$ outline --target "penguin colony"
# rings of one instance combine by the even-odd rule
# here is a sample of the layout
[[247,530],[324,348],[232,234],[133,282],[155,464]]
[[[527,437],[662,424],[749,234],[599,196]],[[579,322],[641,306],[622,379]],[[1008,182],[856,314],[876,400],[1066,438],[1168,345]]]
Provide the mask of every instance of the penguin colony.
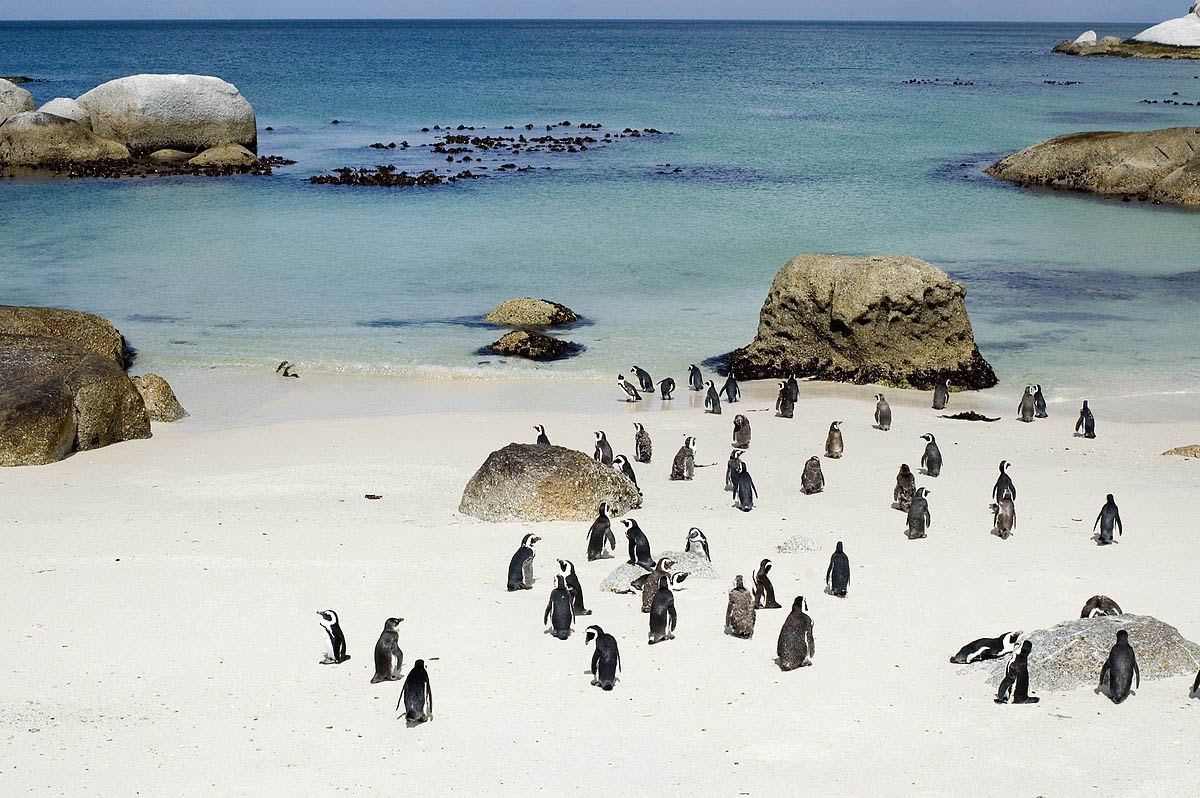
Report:
[[[648,614],[648,645],[674,640],[679,619],[675,592],[689,576],[669,557],[653,558],[650,540],[633,517],[618,520],[627,542],[627,563],[646,571],[629,584],[639,594],[641,612]],[[963,664],[1008,657],[1004,675],[994,702],[1032,705],[1041,699],[1029,694],[1029,656],[1033,644],[1018,630],[970,641],[949,659],[952,664]],[[725,633],[734,638],[752,639],[759,611],[781,609],[770,575],[773,562],[766,557],[744,574],[735,575],[724,618]],[[593,614],[585,606],[583,587],[572,560],[560,558],[541,620],[549,637],[569,640],[580,617]],[[784,672],[812,665],[815,654],[814,620],[804,595],[796,595],[778,631],[776,665]],[[723,487],[734,495],[733,508],[750,513],[759,497],[743,455],[751,446],[750,420],[743,412],[733,418],[731,449]],[[1097,691],[1119,705],[1140,685],[1140,671],[1128,632],[1121,629],[1100,673]],[[907,514],[906,535],[910,540],[925,538],[931,525],[928,487],[919,486],[910,465],[901,463],[892,496],[894,508]],[[595,623],[586,627],[585,644],[592,646],[590,684],[610,692],[620,680],[621,662],[618,640]],[[425,661],[417,658],[405,679],[396,706],[410,727],[433,719],[432,691]],[[1017,490],[1004,459],[991,492],[992,533],[1005,540],[1015,532]],[[399,644],[399,617],[387,618],[375,647],[373,684],[401,680],[404,656]],[[740,403],[742,390],[732,374],[719,389],[693,363],[686,379],[691,391],[703,394],[703,412],[720,416],[722,403]],[[617,545],[610,505],[602,501],[584,536],[587,561],[613,558]],[[525,534],[508,564],[506,591],[534,590],[537,535]],[[639,402],[659,389],[662,402],[672,401],[677,382],[669,377],[655,383],[649,373],[635,365],[631,369],[632,381],[619,374],[617,380],[623,402]],[[840,540],[826,570],[824,592],[835,599],[848,598],[852,564]],[[318,611],[328,648],[321,663],[339,665],[351,660],[336,611]],[[1100,546],[1116,543],[1112,533],[1123,534],[1123,525],[1114,496],[1109,493],[1095,521],[1093,538]],[[630,457],[615,453],[604,431],[594,431],[593,458],[600,464],[615,468],[638,487]],[[670,464],[669,480],[694,480],[697,437],[687,436]],[[1026,424],[1049,416],[1041,385],[1026,386],[1015,417]],[[780,383],[774,407],[776,418],[794,419],[799,399],[799,381],[794,376]],[[926,432],[920,462],[922,476],[939,479],[944,463],[935,435]],[[797,488],[804,494],[819,494],[826,486],[819,456],[806,459]],[[652,463],[652,440],[644,424],[634,422],[633,463]],[[1085,603],[1080,618],[1122,614],[1120,606],[1108,596],[1095,595]],[[689,528],[683,550],[711,562],[708,538],[698,527]],[[838,460],[845,452],[840,420],[830,423],[823,456]],[[885,433],[892,427],[892,410],[883,393],[875,395],[874,428]],[[1076,437],[1096,438],[1094,415],[1085,400],[1074,428]],[[950,403],[949,381],[934,386],[932,408],[940,411]],[[534,425],[537,445],[551,445],[543,425]],[[1200,699],[1200,671],[1188,695]]]

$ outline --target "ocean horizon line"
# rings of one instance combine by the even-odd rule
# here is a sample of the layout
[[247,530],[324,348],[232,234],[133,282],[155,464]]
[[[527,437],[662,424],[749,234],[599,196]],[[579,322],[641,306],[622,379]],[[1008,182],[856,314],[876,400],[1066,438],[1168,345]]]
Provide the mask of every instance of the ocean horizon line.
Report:
[[139,18],[79,17],[75,18],[22,18],[0,19],[0,24],[26,23],[221,23],[274,22],[387,22],[528,23],[594,24],[599,23],[685,23],[708,24],[716,23],[747,24],[914,25],[1041,25],[1047,26],[1078,25],[1098,26],[1109,25],[1153,25],[1155,20],[1028,20],[1006,19],[869,18],[749,18],[727,17],[701,18],[671,17],[599,17],[595,18],[498,17],[214,17],[161,17]]

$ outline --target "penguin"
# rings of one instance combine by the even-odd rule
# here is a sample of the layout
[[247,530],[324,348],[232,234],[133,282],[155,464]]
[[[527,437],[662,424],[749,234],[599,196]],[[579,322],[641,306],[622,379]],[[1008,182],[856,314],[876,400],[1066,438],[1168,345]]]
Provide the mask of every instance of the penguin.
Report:
[[1112,648],[1101,670],[1097,692],[1103,692],[1107,682],[1107,694],[1114,704],[1120,704],[1129,697],[1135,676],[1137,680],[1136,688],[1140,690],[1140,674],[1134,650],[1130,644],[1128,632],[1123,629],[1117,632],[1117,642]]
[[753,509],[754,501],[758,496],[756,488],[745,464],[741,463],[737,478],[735,494],[736,499],[735,506],[743,512],[748,512]]
[[741,461],[742,451],[736,449],[731,451],[727,466],[725,485],[725,491],[736,492],[737,482],[737,476],[741,469]]
[[1015,486],[1007,473],[1007,469],[1011,464],[1005,460],[1001,460],[999,466],[999,476],[993,488],[992,495],[994,501],[998,502],[1006,498],[1016,501],[1016,493]]
[[1081,619],[1101,616],[1110,616],[1121,615],[1122,611],[1119,605],[1112,599],[1104,595],[1095,595],[1088,599],[1081,611],[1080,616]]
[[836,545],[836,550],[831,556],[825,579],[829,594],[841,598],[846,598],[850,577],[850,567],[848,557],[844,552],[843,543],[839,540]]
[[777,644],[778,665],[782,671],[790,671],[802,667],[811,665],[811,659],[815,652],[815,642],[813,636],[813,620],[806,614],[807,604],[802,596],[797,596],[780,632]]
[[751,428],[749,420],[744,414],[737,414],[733,421],[733,446],[740,449],[749,449],[751,441]]
[[1003,539],[1007,539],[1012,535],[1017,523],[1014,504],[1012,500],[1006,497],[998,502],[988,505],[993,513],[993,533]]
[[1113,530],[1115,526],[1119,534],[1123,535],[1123,526],[1113,494],[1108,494],[1106,501],[1099,514],[1094,525],[1093,532],[1099,526],[1100,532],[1098,539],[1098,545],[1108,545],[1114,542],[1113,537]]
[[786,418],[793,418],[795,401],[792,397],[792,394],[786,382],[779,382],[779,391],[775,407],[777,417]]
[[1034,390],[1035,418],[1048,418],[1046,401],[1042,391],[1042,387],[1039,383],[1033,386]]
[[753,576],[755,607],[759,609],[776,609],[782,607],[776,602],[773,585],[768,575],[773,563],[770,559],[763,559]]
[[930,491],[923,487],[917,489],[908,511],[907,533],[908,539],[918,539],[926,537],[926,528],[932,524],[926,497]]
[[1191,690],[1190,695],[1189,693],[1190,698],[1200,698],[1200,670],[1198,670],[1197,675]]
[[674,399],[672,395],[676,387],[675,379],[668,377],[658,383],[661,399],[665,401]]
[[606,633],[598,624],[587,627],[585,634],[585,644],[594,643],[595,647],[591,661],[592,685],[597,686],[606,691],[611,691],[617,680],[616,674],[620,669],[620,657],[616,639],[613,635]]
[[799,390],[798,381],[795,375],[793,373],[786,382],[786,385],[791,401],[793,405],[798,402],[799,396]]
[[1005,633],[995,638],[983,638],[977,639],[965,645],[954,655],[948,659],[952,664],[968,664],[979,661],[997,659],[1015,652],[1017,641],[1023,633],[1019,630]]
[[841,459],[844,450],[843,443],[843,437],[840,428],[841,421],[834,421],[830,425],[825,445],[825,456],[831,459]]
[[886,431],[890,429],[892,418],[890,406],[887,402],[883,394],[881,393],[875,395],[877,402],[874,416],[876,423],[876,427],[882,431]]
[[719,415],[721,414],[721,404],[720,397],[713,382],[710,380],[705,383],[707,392],[705,397],[704,404],[706,412]]
[[616,381],[623,392],[625,401],[630,402],[641,401],[642,398],[637,388],[631,383],[620,373]]
[[654,392],[655,385],[649,373],[635,365],[631,367],[631,372],[637,381],[641,391],[650,394]]
[[695,447],[696,439],[691,436],[687,436],[683,445],[676,454],[673,460],[670,476],[670,480],[692,480],[695,472]]
[[1007,703],[1011,691],[1013,704],[1031,704],[1040,702],[1039,698],[1029,696],[1028,656],[1032,649],[1032,644],[1031,640],[1025,640],[1019,651],[1013,654],[1012,658],[1006,666],[1005,675],[998,689],[995,702],[1001,704]]
[[655,564],[651,554],[649,541],[635,519],[624,519],[620,522],[625,527],[629,554],[628,564],[637,565],[649,571],[653,569]]
[[1077,435],[1082,428],[1082,432],[1083,437],[1091,439],[1095,439],[1095,421],[1087,400],[1084,400],[1075,428]]
[[744,585],[742,575],[737,575],[734,587],[729,591],[725,623],[725,634],[744,639],[749,639],[753,637],[756,615],[756,611],[752,594]]
[[641,423],[635,422],[635,460],[640,463],[650,463],[652,456],[652,442],[650,436]]
[[398,635],[397,626],[404,618],[390,618],[386,620],[374,651],[375,673],[371,680],[372,684],[387,681],[394,681],[399,680],[403,662],[403,653],[398,645]]
[[598,431],[594,433],[596,439],[594,450],[594,460],[604,465],[612,465],[613,459],[613,452],[604,432]]
[[[640,589],[642,594],[641,612],[646,613],[650,612],[654,598],[661,585],[670,583],[671,569],[676,563],[668,557],[660,557],[657,561],[652,572],[643,576],[636,580],[639,584],[634,585],[636,589]],[[662,577],[668,577],[665,583],[660,581]]]
[[907,464],[902,464],[897,475],[893,498],[898,508],[903,511],[909,511],[916,489],[914,475]]
[[599,506],[598,516],[593,522],[587,534],[588,545],[587,552],[587,561],[593,561],[605,558],[605,549],[615,550],[616,540],[611,528],[611,522],[609,514],[609,503],[601,502]]
[[550,594],[549,600],[544,615],[544,622],[551,625],[551,634],[562,640],[568,639],[574,621],[573,600],[564,576],[560,574],[556,576],[556,583]]
[[707,561],[711,562],[710,550],[708,540],[702,531],[698,528],[692,526],[689,530],[685,546],[685,552],[702,558]]
[[617,455],[613,461],[613,468],[621,473],[632,482],[634,486],[638,491],[641,496],[641,491],[638,486],[636,476],[627,458],[623,455]]
[[321,619],[320,623],[327,635],[330,650],[325,653],[322,664],[341,664],[351,658],[346,652],[346,644],[345,637],[342,631],[337,613],[332,610],[325,610],[317,613]]
[[945,409],[949,401],[949,379],[944,379],[935,386],[933,394],[932,409],[939,410]]
[[740,397],[740,387],[732,371],[731,371],[723,385],[721,392],[726,398],[726,402],[733,403],[739,401]]
[[691,364],[688,370],[688,377],[691,390],[696,391],[702,391],[704,388],[704,382],[702,374],[698,366]]
[[1032,422],[1035,416],[1035,403],[1032,388],[1032,386],[1027,386],[1018,406],[1018,420],[1028,423]]
[[283,361],[277,366],[276,373],[277,373],[284,377],[299,378],[299,374],[292,371],[297,366],[287,361]]
[[801,485],[803,493],[808,494],[818,493],[822,491],[825,485],[825,481],[822,470],[820,460],[817,456],[812,456],[806,462],[802,474]]
[[669,578],[662,575],[659,579],[659,584],[650,611],[648,644],[654,644],[667,640],[674,639],[674,632],[677,622],[677,617],[673,594],[669,586]]
[[536,443],[538,445],[548,446],[551,445],[548,436],[546,435],[544,426],[540,425],[534,425],[534,429],[538,432]]
[[433,719],[433,705],[432,694],[424,659],[417,659],[403,685],[401,696],[397,705],[397,711],[402,702],[404,706],[407,725],[411,727]]
[[932,433],[928,433],[921,436],[921,438],[928,441],[921,459],[921,465],[925,470],[926,475],[935,478],[939,476],[942,465],[942,459],[940,450]]
[[593,613],[585,607],[583,590],[574,565],[570,560],[558,559],[561,574],[572,597],[572,609],[575,616],[585,616]]
[[535,557],[534,545],[542,539],[532,534],[526,534],[522,539],[521,545],[511,558],[508,570],[507,587],[509,592],[532,589],[533,583],[533,561]]

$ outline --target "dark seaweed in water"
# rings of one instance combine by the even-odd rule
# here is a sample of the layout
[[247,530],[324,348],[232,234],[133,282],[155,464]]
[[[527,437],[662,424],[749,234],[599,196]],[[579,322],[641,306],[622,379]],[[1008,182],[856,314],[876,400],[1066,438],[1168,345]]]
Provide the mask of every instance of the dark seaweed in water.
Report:
[[36,167],[10,167],[0,174],[14,177],[26,175],[48,174],[60,177],[75,178],[109,178],[175,176],[187,175],[212,177],[238,175],[273,175],[273,166],[290,165],[296,162],[277,156],[259,156],[256,160],[246,164],[214,166],[194,166],[184,162],[175,164],[154,162],[137,159],[111,159],[82,162],[60,161],[41,164]]
[[967,411],[949,415],[940,415],[941,418],[957,420],[993,422],[1000,420],[999,418],[990,418],[973,411]]

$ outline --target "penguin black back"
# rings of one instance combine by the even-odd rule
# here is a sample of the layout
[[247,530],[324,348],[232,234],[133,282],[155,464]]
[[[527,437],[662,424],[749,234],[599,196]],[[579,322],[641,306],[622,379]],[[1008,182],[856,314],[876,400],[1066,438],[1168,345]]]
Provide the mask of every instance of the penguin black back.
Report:
[[806,614],[807,604],[802,596],[797,596],[780,632],[777,644],[777,663],[782,671],[789,671],[812,664],[811,659],[815,652],[815,643],[813,635],[813,622],[811,617]]
[[850,577],[850,566],[848,558],[844,551],[842,542],[838,540],[835,551],[831,556],[830,562],[826,575],[826,583],[830,594],[839,597],[844,598],[847,594]]
[[1123,534],[1123,527],[1119,512],[1113,494],[1108,494],[1106,500],[1095,522],[1093,532],[1098,527],[1100,531],[1098,539],[1099,545],[1107,545],[1113,543],[1113,532],[1115,527],[1118,534]]
[[1102,690],[1107,682],[1108,695],[1114,704],[1120,704],[1129,697],[1136,676],[1138,689],[1140,689],[1140,671],[1138,667],[1134,650],[1129,642],[1129,636],[1127,630],[1118,630],[1116,644],[1112,647],[1100,674],[1098,690]]
[[675,379],[668,377],[658,383],[662,400],[672,400],[673,398],[672,394],[676,387]]
[[405,718],[409,727],[432,720],[433,714],[433,706],[432,693],[424,659],[417,659],[414,664],[408,676],[405,680],[400,700],[397,705],[397,711],[402,702],[405,708]]
[[676,627],[677,617],[673,594],[669,586],[669,578],[664,575],[659,577],[659,586],[654,598],[650,611],[649,626],[649,644],[654,644],[668,640],[674,639],[673,631]]
[[1075,428],[1077,435],[1082,430],[1083,437],[1091,439],[1095,439],[1095,421],[1087,400],[1084,400]]
[[763,558],[758,568],[754,571],[753,582],[754,586],[755,606],[760,609],[774,609],[782,607],[776,601],[773,585],[768,575],[772,567],[772,560]]
[[794,413],[795,399],[791,390],[786,382],[781,382],[775,405],[776,412],[778,417],[787,418],[794,418]]
[[594,643],[595,647],[591,661],[592,685],[598,686],[605,691],[611,691],[617,680],[616,674],[620,669],[620,656],[617,642],[614,636],[605,632],[599,625],[592,625],[587,628],[585,636],[585,644]]

